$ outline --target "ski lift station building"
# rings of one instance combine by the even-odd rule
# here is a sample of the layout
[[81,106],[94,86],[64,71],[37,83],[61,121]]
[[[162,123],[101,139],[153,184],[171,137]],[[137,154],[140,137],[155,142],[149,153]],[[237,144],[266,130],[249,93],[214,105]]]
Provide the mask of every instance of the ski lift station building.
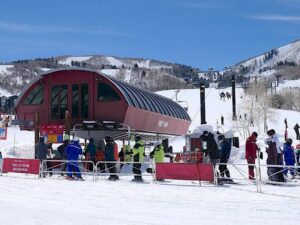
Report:
[[34,130],[34,125],[31,121],[35,121],[35,115],[38,115],[40,125],[47,124],[59,124],[63,125],[65,122],[65,112],[69,111],[71,123],[71,128],[79,124],[84,124],[84,121],[96,121],[98,126],[104,129],[102,125],[109,121],[115,124],[114,129],[122,129],[126,127],[137,132],[141,132],[171,135],[185,135],[191,122],[190,118],[186,111],[174,101],[154,93],[146,91],[96,71],[86,69],[70,68],[46,71],[38,76],[29,84],[23,89],[16,102],[15,106],[16,116],[19,121],[23,121],[20,129]]

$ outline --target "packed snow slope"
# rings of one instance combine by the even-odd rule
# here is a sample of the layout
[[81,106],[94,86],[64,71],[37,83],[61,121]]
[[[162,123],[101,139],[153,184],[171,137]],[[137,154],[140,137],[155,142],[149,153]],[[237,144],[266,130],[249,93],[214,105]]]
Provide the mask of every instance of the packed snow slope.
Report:
[[[299,223],[300,186],[262,186],[263,193],[256,193],[256,185],[233,185],[215,186],[211,184],[204,183],[200,186],[198,182],[184,181],[167,181],[163,183],[156,183],[151,181],[151,177],[144,177],[149,182],[137,184],[129,181],[132,177],[121,177],[121,181],[113,182],[101,178],[95,182],[88,178],[84,182],[78,181],[68,181],[63,179],[53,178],[37,179],[27,175],[4,174],[0,179],[1,190],[0,195],[1,202],[0,209],[1,224],[10,225],[20,224],[25,225],[43,225],[64,224],[68,225],[97,224],[103,224],[116,225],[120,224],[133,225],[145,225],[218,224],[226,225],[239,224],[251,225],[256,224],[270,224],[274,225],[285,224],[295,225]],[[206,119],[208,124],[221,131],[225,131],[233,128],[231,100],[220,100],[219,91],[232,91],[228,89],[220,90],[209,88],[206,91]],[[8,127],[8,140],[4,141],[0,140],[0,149],[5,157],[20,157],[33,158],[33,144],[34,136],[33,132],[20,131],[18,127]],[[188,112],[193,121],[189,130],[193,131],[200,124],[199,99],[199,90],[194,89],[190,90],[181,90],[176,99],[188,102]],[[284,130],[284,119],[287,118],[289,126],[288,131],[294,139],[293,126],[300,117],[300,113],[282,110],[273,110],[276,115],[276,121],[268,123],[269,128],[274,128],[280,136],[281,141]],[[241,146],[233,157],[234,162],[245,163],[244,156],[244,141],[241,137],[240,142]],[[244,115],[239,106],[243,103],[244,95],[242,89],[237,89],[237,114]],[[184,143],[184,138],[180,137],[171,141],[175,149],[181,150]],[[259,132],[258,144],[263,146],[263,139],[267,136],[256,127],[251,127],[251,131],[255,130]],[[162,91],[160,94],[175,99],[175,91]],[[220,118],[222,114],[226,120],[224,126],[220,126]]]

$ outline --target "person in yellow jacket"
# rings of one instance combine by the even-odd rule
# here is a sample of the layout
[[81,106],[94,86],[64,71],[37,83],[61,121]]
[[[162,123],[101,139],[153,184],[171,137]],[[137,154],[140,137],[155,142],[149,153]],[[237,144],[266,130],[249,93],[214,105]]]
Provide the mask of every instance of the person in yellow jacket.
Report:
[[[155,163],[159,163],[164,162],[164,160],[165,154],[163,145],[161,143],[157,143],[157,145],[155,147],[151,153],[150,151],[150,158],[153,158]],[[148,167],[147,172],[152,173],[153,173],[153,169]],[[163,181],[163,179],[158,179],[160,180],[156,180],[159,181]]]
[[145,148],[144,143],[141,139],[141,136],[137,135],[135,138],[135,144],[132,150],[133,155],[132,157],[134,164],[133,162],[133,167],[132,171],[134,175],[134,177],[133,181],[143,182],[141,181],[143,181],[141,173],[141,166],[144,161]]
[[164,148],[162,145],[163,144],[158,143],[154,149],[150,154],[150,157],[154,159],[155,163],[165,162],[164,161],[164,155],[165,157]]

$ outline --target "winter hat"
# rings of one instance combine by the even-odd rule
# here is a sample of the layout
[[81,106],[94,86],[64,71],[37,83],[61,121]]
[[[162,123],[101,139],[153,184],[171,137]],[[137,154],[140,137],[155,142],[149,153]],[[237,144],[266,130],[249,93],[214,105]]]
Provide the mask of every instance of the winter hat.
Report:
[[269,130],[267,131],[267,135],[270,136],[274,135],[276,133],[274,129]]
[[105,141],[107,142],[111,141],[111,137],[109,136],[105,136]]
[[289,139],[286,139],[286,144],[291,145],[293,141],[291,138],[287,138]]
[[39,136],[39,141],[44,143],[45,139],[42,135],[40,138]]

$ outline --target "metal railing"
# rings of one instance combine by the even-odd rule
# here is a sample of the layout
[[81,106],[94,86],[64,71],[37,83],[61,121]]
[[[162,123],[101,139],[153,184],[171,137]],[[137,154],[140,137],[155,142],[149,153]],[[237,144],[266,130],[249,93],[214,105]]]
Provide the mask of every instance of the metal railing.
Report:
[[[65,175],[69,173],[67,170],[68,165],[73,167],[77,167],[80,172],[72,171],[72,175],[77,176],[80,174],[87,176],[92,176],[94,182],[97,179],[95,178],[102,177],[103,180],[106,176],[116,175],[114,176],[134,176],[133,168],[141,171],[141,176],[146,177],[152,177],[152,180],[155,180],[155,165],[152,161],[148,162],[143,162],[139,163],[135,162],[106,161],[99,161],[95,163],[92,161],[70,160],[55,160],[51,159],[51,160],[47,159],[42,162],[40,166],[40,170],[39,177],[42,178],[46,177],[47,174],[51,175],[56,174]],[[147,172],[147,168],[152,168],[152,172]],[[141,164],[140,168],[136,167],[135,168],[136,164]]]
[[[98,161],[95,165],[95,175],[98,179],[98,177],[102,177],[103,180],[105,178],[104,177],[112,175],[121,176],[125,177],[126,176],[132,176],[136,175],[139,176],[139,173],[136,173],[132,170],[137,169],[135,170],[140,170],[140,175],[143,177],[152,177],[152,180],[155,180],[155,165],[156,164],[151,161],[147,162],[130,162],[110,161]],[[148,167],[152,169],[151,172],[147,172]],[[139,164],[142,165],[139,167],[135,167]]]

